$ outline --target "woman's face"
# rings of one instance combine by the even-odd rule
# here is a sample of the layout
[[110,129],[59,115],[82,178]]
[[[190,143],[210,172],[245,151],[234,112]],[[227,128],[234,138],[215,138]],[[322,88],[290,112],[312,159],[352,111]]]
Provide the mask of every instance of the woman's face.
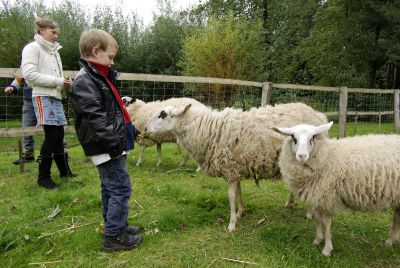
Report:
[[54,28],[46,28],[44,29],[40,29],[40,30],[39,34],[47,41],[53,43],[57,42],[59,30],[58,28],[52,29]]

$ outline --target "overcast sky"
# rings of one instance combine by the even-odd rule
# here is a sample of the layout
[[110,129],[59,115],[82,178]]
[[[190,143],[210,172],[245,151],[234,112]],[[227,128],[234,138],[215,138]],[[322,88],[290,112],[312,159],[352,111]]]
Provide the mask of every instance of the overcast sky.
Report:
[[[134,10],[143,21],[144,25],[148,25],[152,20],[154,12],[157,12],[157,0],[71,0],[80,4],[85,7],[87,7],[92,10],[97,5],[112,5],[115,3],[121,3],[127,15],[130,11]],[[171,0],[172,5],[174,10],[178,10],[187,9],[188,7],[192,7],[199,4],[200,0]],[[61,0],[44,0],[44,3],[50,5],[57,4],[63,1]]]

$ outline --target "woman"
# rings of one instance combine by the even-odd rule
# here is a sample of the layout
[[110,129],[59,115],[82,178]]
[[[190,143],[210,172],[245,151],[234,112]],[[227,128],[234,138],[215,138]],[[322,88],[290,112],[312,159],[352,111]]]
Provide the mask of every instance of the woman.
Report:
[[62,91],[63,87],[69,88],[72,81],[64,79],[61,59],[58,51],[61,47],[57,40],[59,31],[59,27],[57,23],[48,19],[43,18],[36,20],[36,33],[34,37],[34,41],[25,46],[22,52],[22,60],[21,67],[22,73],[28,85],[33,88],[32,95],[32,99],[38,124],[44,127],[45,137],[38,159],[39,165],[38,185],[48,189],[53,189],[58,187],[56,183],[51,179],[51,168],[53,157],[60,172],[60,177],[74,177],[69,167],[63,144],[64,134],[64,127],[67,123],[62,104]]

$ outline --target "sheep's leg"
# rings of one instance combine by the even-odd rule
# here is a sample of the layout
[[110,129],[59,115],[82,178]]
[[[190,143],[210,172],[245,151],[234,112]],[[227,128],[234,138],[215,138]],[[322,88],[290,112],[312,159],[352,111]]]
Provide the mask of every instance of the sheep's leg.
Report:
[[294,202],[295,196],[293,192],[291,192],[285,205],[283,206],[286,208],[291,208],[294,204]]
[[189,158],[190,155],[188,151],[186,151],[185,157],[181,163],[180,162],[180,166],[186,166],[187,162],[188,162]]
[[157,143],[157,158],[158,160],[156,166],[158,167],[162,164],[161,151],[161,143]]
[[182,154],[182,149],[181,151],[182,146],[178,143],[177,144],[177,152],[179,155]]
[[315,213],[316,223],[316,236],[314,241],[313,242],[314,245],[318,245],[323,241],[324,237],[324,232],[321,217],[320,213],[316,211]]
[[237,218],[235,204],[235,198],[237,193],[237,189],[238,185],[236,181],[229,181],[229,187],[228,192],[230,207],[230,220],[228,228],[228,232],[232,232],[235,231],[236,227]]
[[136,165],[136,166],[140,166],[142,162],[142,159],[144,151],[146,148],[144,145],[140,145],[140,151]]
[[199,164],[196,170],[196,173],[202,172],[200,171],[202,170],[200,165]]
[[394,242],[398,241],[400,237],[400,208],[396,208],[394,211],[392,224],[389,236],[385,243],[388,246],[392,246]]
[[238,202],[238,210],[236,215],[238,220],[239,219],[240,219],[244,211],[243,203],[242,199],[241,190],[241,186],[240,182],[238,182],[237,187],[236,197]]
[[306,214],[305,219],[310,220],[312,220],[314,218],[314,214],[315,214],[314,208],[311,207],[311,209],[310,207]]
[[322,252],[323,255],[328,256],[330,255],[333,249],[332,241],[331,228],[331,216],[324,214],[323,214],[321,218],[322,223],[324,231],[325,246]]

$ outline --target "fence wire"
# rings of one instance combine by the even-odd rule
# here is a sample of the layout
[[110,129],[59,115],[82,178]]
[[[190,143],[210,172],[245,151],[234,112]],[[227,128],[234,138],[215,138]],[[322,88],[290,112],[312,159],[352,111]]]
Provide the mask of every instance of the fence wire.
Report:
[[[122,96],[129,96],[146,102],[166,99],[174,97],[190,97],[216,109],[222,109],[226,107],[233,107],[248,110],[253,107],[261,107],[262,87],[210,83],[174,82],[117,80],[117,86]],[[347,119],[347,136],[368,133],[390,133],[395,132],[393,107],[394,99],[394,94],[367,93],[353,92],[349,91],[348,96]],[[339,90],[335,91],[322,91],[282,88],[273,88],[269,104],[301,102],[311,106],[315,109],[328,115],[328,119],[338,122],[338,117],[340,98]],[[22,92],[16,95],[8,95],[4,93],[4,88],[13,80],[9,78],[0,78],[0,128],[17,128],[21,126],[22,107],[23,103]],[[68,93],[63,102],[68,124],[73,126],[73,117],[72,110],[69,104]]]

